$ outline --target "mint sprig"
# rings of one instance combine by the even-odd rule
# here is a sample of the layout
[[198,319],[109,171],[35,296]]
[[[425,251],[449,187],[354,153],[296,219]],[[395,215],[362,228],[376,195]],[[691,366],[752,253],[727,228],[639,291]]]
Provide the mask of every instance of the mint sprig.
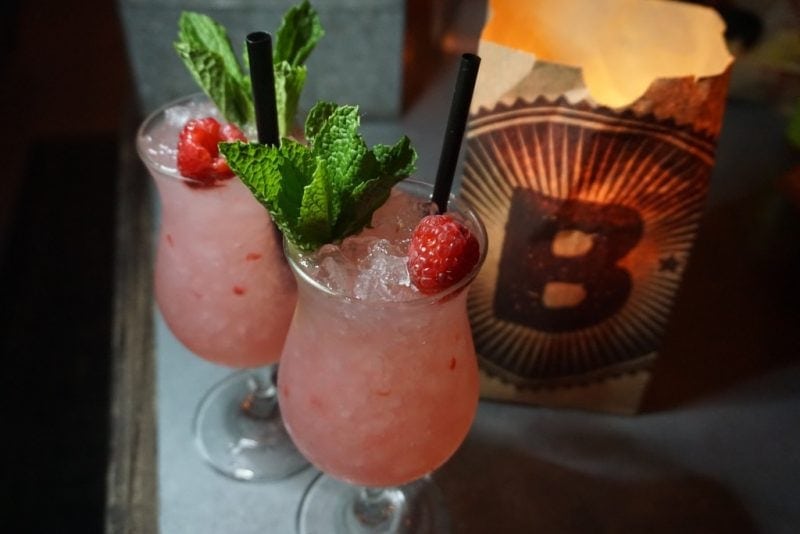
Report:
[[295,118],[301,93],[307,77],[307,70],[304,64],[308,57],[325,34],[318,15],[307,0],[303,0],[300,4],[288,10],[285,14],[275,36],[273,51],[273,58],[279,130],[282,135],[288,135]]
[[[215,104],[227,121],[243,126],[254,123],[255,115],[249,75],[247,50],[244,46],[243,66],[238,61],[225,28],[206,15],[193,12],[183,12],[180,17],[178,39],[174,44],[176,51],[197,83]],[[307,73],[304,63],[324,34],[318,15],[307,0],[303,0],[300,4],[289,9],[284,15],[274,41],[273,54],[276,100],[278,111],[278,124],[281,135],[287,135],[294,121]]]
[[324,34],[318,15],[307,0],[303,0],[300,4],[288,10],[284,16],[276,34],[275,46],[273,48],[273,59],[275,64],[285,61],[293,67],[303,65],[317,44]]
[[180,15],[178,40],[173,46],[197,83],[216,105],[226,120],[242,126],[254,121],[254,109],[249,78],[243,72],[235,55],[225,28],[206,15],[192,12],[184,12]]
[[304,128],[308,146],[285,138],[280,147],[238,142],[220,144],[220,150],[231,168],[251,190],[256,198],[267,208],[277,226],[294,245],[303,250],[315,250],[324,244],[338,241],[358,232],[371,222],[372,215],[387,199],[393,185],[414,172],[417,155],[406,135],[392,146],[377,145],[369,149],[359,132],[360,120],[357,107],[321,102],[311,108]]

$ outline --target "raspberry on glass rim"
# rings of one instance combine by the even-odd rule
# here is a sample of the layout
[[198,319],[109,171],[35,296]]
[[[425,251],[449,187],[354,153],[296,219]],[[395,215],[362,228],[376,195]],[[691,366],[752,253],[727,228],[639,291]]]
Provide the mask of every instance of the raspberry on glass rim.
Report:
[[216,182],[231,179],[234,175],[226,161],[219,153],[218,144],[224,141],[247,141],[246,137],[235,124],[220,124],[214,117],[205,117],[188,121],[180,133],[178,143],[177,167],[182,176],[196,180],[207,186],[213,186]]
[[469,274],[480,258],[480,248],[477,240],[466,226],[448,214],[436,214],[424,217],[418,224],[413,233],[409,247],[407,264],[411,282],[424,294],[435,294],[452,286]]

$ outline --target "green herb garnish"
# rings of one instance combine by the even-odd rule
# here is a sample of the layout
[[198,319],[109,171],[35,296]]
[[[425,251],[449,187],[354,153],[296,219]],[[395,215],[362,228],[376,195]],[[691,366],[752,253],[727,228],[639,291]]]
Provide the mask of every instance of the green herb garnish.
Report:
[[279,129],[281,135],[287,135],[292,126],[307,73],[304,63],[324,34],[318,15],[306,0],[292,9],[285,14],[277,32],[273,52],[273,58]]
[[241,126],[254,121],[254,112],[249,77],[244,74],[236,58],[225,28],[206,15],[190,12],[182,12],[179,21],[179,41],[173,45],[197,83],[215,104],[226,119]]
[[360,120],[357,107],[320,102],[309,111],[305,127],[307,146],[290,139],[283,139],[280,148],[251,143],[220,143],[220,150],[230,167],[252,191],[254,195],[268,210],[277,226],[295,246],[308,252],[324,244],[338,241],[358,232],[370,223],[373,212],[386,201],[393,185],[414,172],[417,155],[405,135],[394,146],[378,145],[369,150],[359,132]]
[[[243,67],[237,59],[225,28],[206,15],[193,12],[183,12],[180,17],[178,39],[174,44],[176,50],[197,83],[215,104],[226,119],[240,126],[253,123],[255,115],[249,75],[246,69],[248,63],[247,50],[244,46]],[[307,0],[287,11],[276,34],[273,49],[273,58],[279,130],[282,135],[287,135],[293,123],[307,73],[304,63],[324,34],[318,15]]]

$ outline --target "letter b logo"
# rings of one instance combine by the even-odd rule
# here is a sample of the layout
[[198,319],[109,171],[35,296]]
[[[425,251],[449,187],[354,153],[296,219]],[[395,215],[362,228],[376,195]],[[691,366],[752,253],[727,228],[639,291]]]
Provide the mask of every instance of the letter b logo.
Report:
[[513,193],[506,228],[494,300],[495,313],[498,318],[547,332],[565,332],[593,326],[612,316],[624,305],[630,295],[632,284],[630,274],[617,264],[641,239],[643,230],[642,218],[635,210],[620,205],[552,198],[525,188],[516,188]]

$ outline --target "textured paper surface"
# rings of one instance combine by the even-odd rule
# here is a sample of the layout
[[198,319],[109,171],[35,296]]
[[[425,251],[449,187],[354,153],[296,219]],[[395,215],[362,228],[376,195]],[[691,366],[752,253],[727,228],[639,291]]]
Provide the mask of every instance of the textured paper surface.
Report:
[[462,194],[482,214],[491,241],[487,261],[470,295],[470,314],[483,372],[482,391],[485,397],[620,412],[635,412],[649,376],[692,245],[705,199],[723,113],[731,57],[725,48],[722,22],[714,11],[692,5],[648,0],[589,0],[521,2],[493,0],[479,49],[483,61],[470,116]]
[[496,100],[499,95],[484,95],[483,91],[515,84],[523,77],[511,70],[506,76],[502,74],[504,65],[482,46],[489,43],[504,49],[515,64],[521,64],[523,57],[579,69],[587,92],[600,105],[611,107],[625,106],[642,96],[654,80],[662,78],[707,77],[722,74],[730,64],[731,58],[724,41],[724,23],[715,11],[696,5],[664,0],[535,0],[524,2],[509,0],[490,0],[489,17],[481,36],[481,54],[486,61],[482,66],[482,77],[493,82],[480,84],[473,103],[479,107]]

